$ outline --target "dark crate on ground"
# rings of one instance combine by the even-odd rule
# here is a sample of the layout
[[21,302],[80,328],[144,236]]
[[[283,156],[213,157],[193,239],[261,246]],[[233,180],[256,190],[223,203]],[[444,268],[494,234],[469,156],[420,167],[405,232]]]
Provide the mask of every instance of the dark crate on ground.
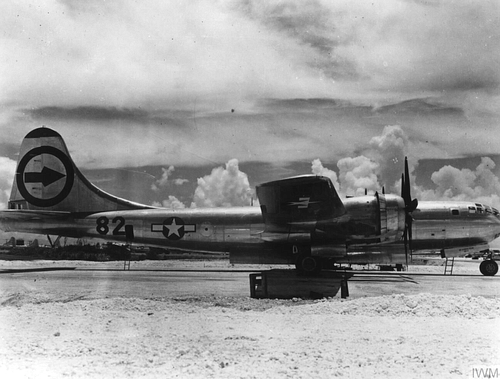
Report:
[[323,271],[317,276],[312,277],[299,275],[295,270],[269,270],[256,273],[250,274],[250,293],[252,298],[271,298],[290,299],[294,298],[311,299],[317,299],[336,296],[340,289],[341,292],[341,298],[349,297],[347,280],[354,275],[350,272],[340,271]]

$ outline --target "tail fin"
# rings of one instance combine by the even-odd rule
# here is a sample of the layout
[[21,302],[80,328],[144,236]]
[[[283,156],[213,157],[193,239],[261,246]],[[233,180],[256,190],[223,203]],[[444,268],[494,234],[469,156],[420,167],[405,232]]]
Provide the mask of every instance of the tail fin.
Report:
[[13,186],[9,202],[9,209],[21,209],[93,213],[91,212],[136,209],[146,209],[151,207],[115,197],[101,190],[89,182],[75,165],[61,136],[53,130],[48,128],[38,128],[27,134],[22,143]]

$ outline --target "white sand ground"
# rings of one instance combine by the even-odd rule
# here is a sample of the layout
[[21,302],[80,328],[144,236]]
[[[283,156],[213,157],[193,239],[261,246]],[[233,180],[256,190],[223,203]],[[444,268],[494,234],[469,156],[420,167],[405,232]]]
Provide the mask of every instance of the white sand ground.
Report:
[[334,377],[357,378],[472,378],[474,367],[500,367],[500,299],[457,295],[395,295],[342,300],[338,297],[319,301],[287,300],[258,300],[245,297],[231,298],[227,297],[135,298],[103,298],[87,300],[75,298],[63,298],[51,294],[28,290],[14,293],[1,292],[0,319],[0,378],[329,378]]

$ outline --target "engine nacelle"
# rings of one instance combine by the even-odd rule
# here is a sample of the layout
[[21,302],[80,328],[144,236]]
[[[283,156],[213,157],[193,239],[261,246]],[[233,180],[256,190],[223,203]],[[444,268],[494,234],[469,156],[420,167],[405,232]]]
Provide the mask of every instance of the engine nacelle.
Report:
[[348,217],[344,219],[338,219],[337,222],[318,223],[317,228],[311,239],[311,256],[338,258],[346,256],[349,252],[359,249],[364,249],[382,244],[400,241],[403,236],[405,224],[405,208],[404,201],[401,197],[394,195],[386,195],[376,193],[375,196],[365,196],[346,199],[344,203]]
[[348,235],[347,240],[347,245],[360,245],[386,243],[396,242],[401,240],[404,230],[405,224],[405,206],[404,201],[401,197],[394,195],[386,195],[376,193],[375,196],[365,196],[347,199],[344,203],[350,218],[347,224]]

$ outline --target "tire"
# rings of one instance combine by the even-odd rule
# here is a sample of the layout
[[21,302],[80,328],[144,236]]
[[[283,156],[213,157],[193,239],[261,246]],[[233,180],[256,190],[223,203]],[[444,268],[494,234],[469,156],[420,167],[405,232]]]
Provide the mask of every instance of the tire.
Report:
[[486,276],[493,276],[497,274],[498,270],[498,264],[493,260],[490,259],[482,261],[479,268],[481,273]]
[[316,257],[309,255],[304,255],[300,254],[297,258],[296,264],[296,268],[299,273],[303,275],[310,276],[314,276],[319,274],[322,268],[322,263],[320,259]]

